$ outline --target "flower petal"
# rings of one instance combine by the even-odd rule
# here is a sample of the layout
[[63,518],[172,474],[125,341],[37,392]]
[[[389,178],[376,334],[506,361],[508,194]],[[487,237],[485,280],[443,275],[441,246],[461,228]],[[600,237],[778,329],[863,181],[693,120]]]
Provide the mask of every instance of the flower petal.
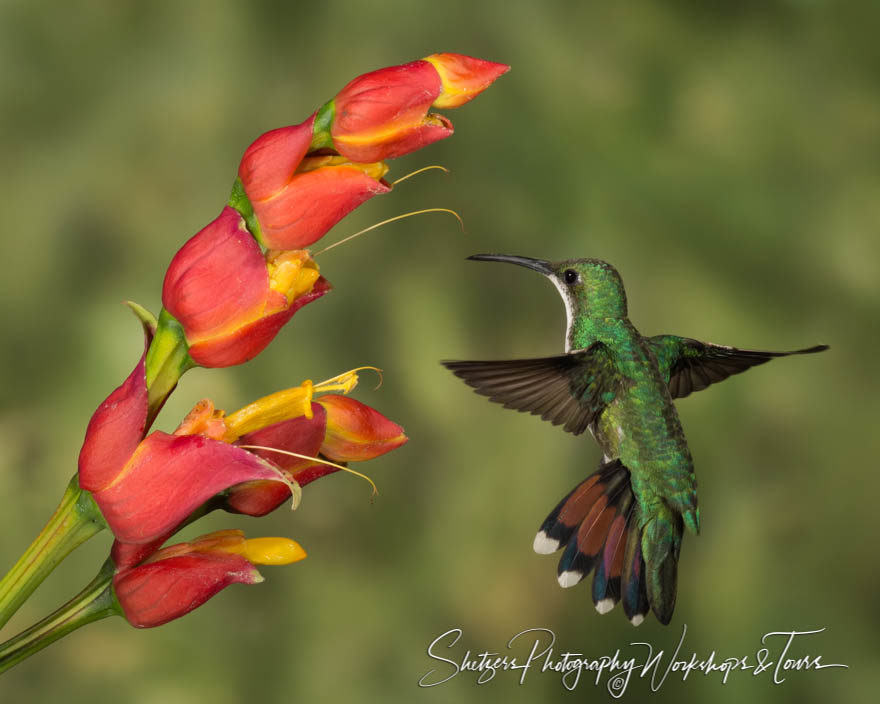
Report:
[[262,577],[249,560],[242,556],[223,552],[195,552],[164,559],[139,566],[117,575],[114,579],[114,590],[125,617],[132,626],[142,628],[158,626],[184,615],[201,605],[228,585],[235,583],[253,584],[262,581]]
[[391,189],[388,185],[369,176],[360,169],[350,165],[324,167],[295,175],[283,189],[268,200],[251,202],[260,225],[263,244],[271,249],[289,250],[308,247],[322,237],[345,216],[355,208],[373,196],[386,193]]
[[499,77],[511,69],[509,65],[488,61],[455,53],[437,53],[424,59],[433,65],[441,78],[443,90],[434,102],[432,107],[451,108],[461,106],[476,97],[487,88]]
[[428,61],[420,60],[403,65],[390,67],[371,72],[354,79],[339,92],[334,100],[335,111],[331,134],[334,146],[339,153],[351,160],[361,162],[374,162],[403,155],[452,134],[452,125],[444,118],[427,115],[429,108],[442,91],[440,75]]
[[79,457],[79,483],[81,488],[91,491],[98,491],[111,482],[122,470],[146,432],[148,409],[148,395],[145,376],[145,355],[151,338],[147,335],[144,353],[132,372],[120,386],[116,388],[96,410],[89,423]]
[[238,174],[246,193],[254,206],[260,201],[270,198],[286,187],[309,148],[312,137],[315,114],[301,124],[272,130],[262,135],[249,146],[244,155],[240,164]]
[[374,409],[350,397],[327,394],[316,401],[324,408],[327,414],[327,429],[321,452],[329,458],[339,462],[369,460],[390,451],[406,443],[408,439],[401,427]]
[[[311,406],[313,415],[310,419],[304,416],[282,421],[242,436],[237,442],[243,445],[257,445],[274,448],[312,457],[317,457],[324,439],[326,424],[326,413],[320,405],[313,402]],[[273,481],[256,480],[230,487],[224,502],[224,508],[229,511],[252,516],[266,515],[288,500],[290,492],[286,485]],[[280,453],[262,450],[251,451],[279,466],[301,486],[319,477],[338,470],[324,465],[316,464]],[[320,473],[310,472],[311,468],[325,470]],[[300,476],[306,480],[300,482]]]
[[254,320],[264,309],[269,292],[269,277],[264,256],[258,244],[246,229],[244,221],[236,210],[227,205],[220,216],[189,240],[174,257],[165,276],[162,296],[163,306],[182,324],[188,342],[192,344],[203,339],[215,337],[237,327],[241,322]]
[[333,288],[325,278],[319,277],[310,292],[297,296],[289,307],[272,314],[259,317],[219,336],[205,339],[192,343],[189,349],[189,354],[196,363],[204,367],[223,367],[236,365],[248,361],[258,354],[272,341],[279,331],[300,308],[329,292]]
[[176,436],[156,431],[143,441],[117,480],[101,491],[95,492],[94,497],[114,534],[120,541],[128,543],[145,543],[153,540],[178,526],[195,510],[213,496],[236,484],[257,479],[284,481],[279,469],[270,463],[242,449],[197,435],[189,436]]

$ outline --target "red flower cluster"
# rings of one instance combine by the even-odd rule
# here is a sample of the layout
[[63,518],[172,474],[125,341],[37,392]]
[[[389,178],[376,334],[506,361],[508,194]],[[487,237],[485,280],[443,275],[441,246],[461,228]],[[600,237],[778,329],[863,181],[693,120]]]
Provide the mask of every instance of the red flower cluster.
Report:
[[[187,548],[187,558],[181,557],[183,548],[155,550],[192,518],[217,507],[258,517],[272,511],[292,495],[298,503],[301,486],[338,469],[335,463],[372,459],[402,445],[407,439],[401,427],[373,409],[344,395],[317,395],[330,391],[350,391],[357,382],[357,374],[350,372],[315,386],[311,382],[265,397],[226,417],[208,401],[200,401],[172,435],[158,430],[146,435],[148,406],[143,356],[129,377],[98,407],[90,422],[79,458],[79,486],[91,492],[116,539],[112,555],[117,568],[116,582],[126,586],[117,596],[129,620],[137,625],[159,625],[151,622],[168,611],[141,614],[145,593],[134,588],[143,579],[161,594],[166,592],[156,586],[182,580],[193,585],[163,598],[163,608],[175,612],[188,603],[194,608],[230,582],[253,579],[254,569],[241,570],[242,555],[212,547]],[[191,592],[200,584],[204,598],[195,603]],[[266,448],[255,452],[244,448],[254,444]],[[128,602],[128,593],[138,593],[137,601]]]
[[139,309],[147,334],[147,350],[131,374],[99,407],[91,419],[79,459],[79,485],[90,493],[116,538],[111,555],[115,573],[112,587],[127,620],[135,626],[155,626],[185,614],[231,583],[253,583],[261,579],[253,565],[294,562],[306,556],[301,547],[286,539],[245,540],[239,531],[223,531],[167,548],[161,546],[183,526],[216,508],[259,517],[291,498],[298,504],[302,486],[349,463],[374,458],[407,442],[402,428],[373,409],[346,396],[358,380],[353,371],[314,386],[311,382],[265,397],[228,416],[206,401],[200,402],[173,434],[148,429],[181,374],[190,366],[223,367],[245,362],[262,351],[297,310],[331,289],[306,249],[367,198],[390,191],[384,162],[453,134],[448,119],[427,112],[432,107],[456,107],[476,96],[509,67],[454,54],[438,54],[416,62],[375,71],[355,79],[305,122],[265,133],[245,151],[230,201],[221,214],[180,248],[167,270],[162,293],[163,311],[157,321]]
[[456,107],[475,97],[510,67],[455,54],[436,54],[425,59],[368,73],[353,80],[338,95],[300,125],[275,129],[259,137],[244,153],[230,204],[219,217],[187,242],[174,258],[166,275],[162,298],[164,308],[182,327],[192,360],[204,367],[221,367],[243,363],[260,352],[299,308],[325,294],[331,287],[304,248],[313,244],[354,208],[375,195],[386,193],[392,188],[383,178],[388,169],[384,161],[413,151],[452,134],[452,124],[444,117],[427,112],[432,107]]

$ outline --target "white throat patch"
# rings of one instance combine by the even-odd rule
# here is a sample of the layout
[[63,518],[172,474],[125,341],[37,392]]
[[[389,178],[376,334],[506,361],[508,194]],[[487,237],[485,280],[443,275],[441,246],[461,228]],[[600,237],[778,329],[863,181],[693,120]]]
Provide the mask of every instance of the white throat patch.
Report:
[[571,351],[571,343],[570,343],[573,327],[573,315],[572,304],[569,291],[554,275],[547,278],[549,278],[556,287],[562,298],[565,306],[566,318],[565,352],[568,353]]

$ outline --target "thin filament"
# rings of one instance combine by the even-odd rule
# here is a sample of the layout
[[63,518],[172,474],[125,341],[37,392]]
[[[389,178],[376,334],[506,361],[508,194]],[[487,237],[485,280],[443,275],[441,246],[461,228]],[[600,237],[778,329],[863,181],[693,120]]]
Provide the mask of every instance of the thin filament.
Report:
[[391,185],[394,186],[412,177],[429,170],[439,169],[448,174],[450,170],[440,165],[430,165],[411,172],[393,181]]
[[372,496],[378,495],[378,490],[374,481],[364,474],[343,465],[337,464],[327,460],[267,446],[251,445],[237,445],[242,449],[267,451],[282,454],[296,458],[325,465],[344,471],[359,477],[367,481],[372,487]]
[[314,258],[336,247],[370,231],[392,222],[413,216],[433,212],[443,212],[451,214],[457,219],[464,232],[464,226],[462,218],[454,210],[443,208],[431,208],[411,212],[396,216],[386,220],[379,222],[332,244],[311,255]]
[[[335,382],[342,380],[346,380],[342,385],[347,386],[347,377],[354,374],[356,379],[356,373],[363,370],[371,370],[377,373],[379,380],[377,385],[373,390],[379,389],[383,382],[383,371],[379,368],[372,366],[364,366],[355,368],[325,380],[314,386],[316,391],[321,391],[320,387],[333,384]],[[354,384],[347,387],[347,391],[353,390]]]

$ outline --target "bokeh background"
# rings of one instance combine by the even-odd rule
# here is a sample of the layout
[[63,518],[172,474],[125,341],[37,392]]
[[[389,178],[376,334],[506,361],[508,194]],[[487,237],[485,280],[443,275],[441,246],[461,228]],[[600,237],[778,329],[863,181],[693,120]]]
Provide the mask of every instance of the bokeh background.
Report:
[[[264,130],[300,121],[357,74],[443,50],[508,62],[514,68],[480,99],[450,114],[456,136],[394,163],[391,178],[433,162],[453,171],[426,173],[362,207],[327,236],[327,243],[384,218],[421,207],[455,207],[467,224],[463,234],[449,216],[429,215],[388,226],[322,258],[335,293],[301,311],[260,358],[238,369],[190,372],[159,419],[166,430],[200,397],[230,409],[278,388],[370,363],[386,370],[382,389],[361,385],[356,395],[404,424],[412,440],[406,447],[365,467],[381,488],[374,504],[364,482],[340,473],[308,487],[301,509],[257,520],[215,514],[186,533],[240,526],[253,535],[292,535],[310,551],[305,563],[264,571],[264,585],[231,588],[183,619],[152,631],[135,631],[118,618],[90,625],[4,675],[0,684],[3,702],[478,701],[609,698],[586,680],[570,695],[553,675],[531,675],[521,687],[509,673],[482,687],[468,673],[432,690],[415,683],[431,666],[426,645],[451,627],[465,632],[455,653],[503,649],[509,637],[528,627],[551,627],[565,649],[603,655],[641,639],[669,652],[689,626],[682,654],[753,655],[766,631],[827,628],[795,648],[851,668],[798,674],[776,687],[767,676],[670,678],[648,701],[866,701],[876,696],[878,644],[877,456],[880,452],[877,352],[880,305],[880,7],[873,3],[812,1],[589,3],[567,2],[90,2],[46,3],[0,2],[0,190],[3,194],[0,417],[0,565],[10,566],[43,524],[72,472],[87,421],[97,404],[126,375],[140,352],[140,329],[120,301],[130,298],[157,310],[164,269],[177,247],[220,212],[244,148]],[[537,357],[562,351],[563,309],[552,286],[526,270],[462,261],[478,251],[499,251],[555,259],[590,255],[614,262],[628,286],[632,321],[646,334],[672,332],[726,344],[783,349],[828,342],[828,354],[775,362],[677,403],[697,466],[705,530],[682,547],[678,609],[669,628],[650,619],[636,632],[618,611],[599,618],[584,587],[563,591],[555,584],[555,559],[532,554],[531,539],[547,512],[599,459],[592,441],[489,404],[438,366],[439,358]],[[3,632],[9,636],[46,614],[89,580],[108,551],[109,536],[100,534],[59,568]],[[651,694],[641,679],[626,692],[631,701]]]

